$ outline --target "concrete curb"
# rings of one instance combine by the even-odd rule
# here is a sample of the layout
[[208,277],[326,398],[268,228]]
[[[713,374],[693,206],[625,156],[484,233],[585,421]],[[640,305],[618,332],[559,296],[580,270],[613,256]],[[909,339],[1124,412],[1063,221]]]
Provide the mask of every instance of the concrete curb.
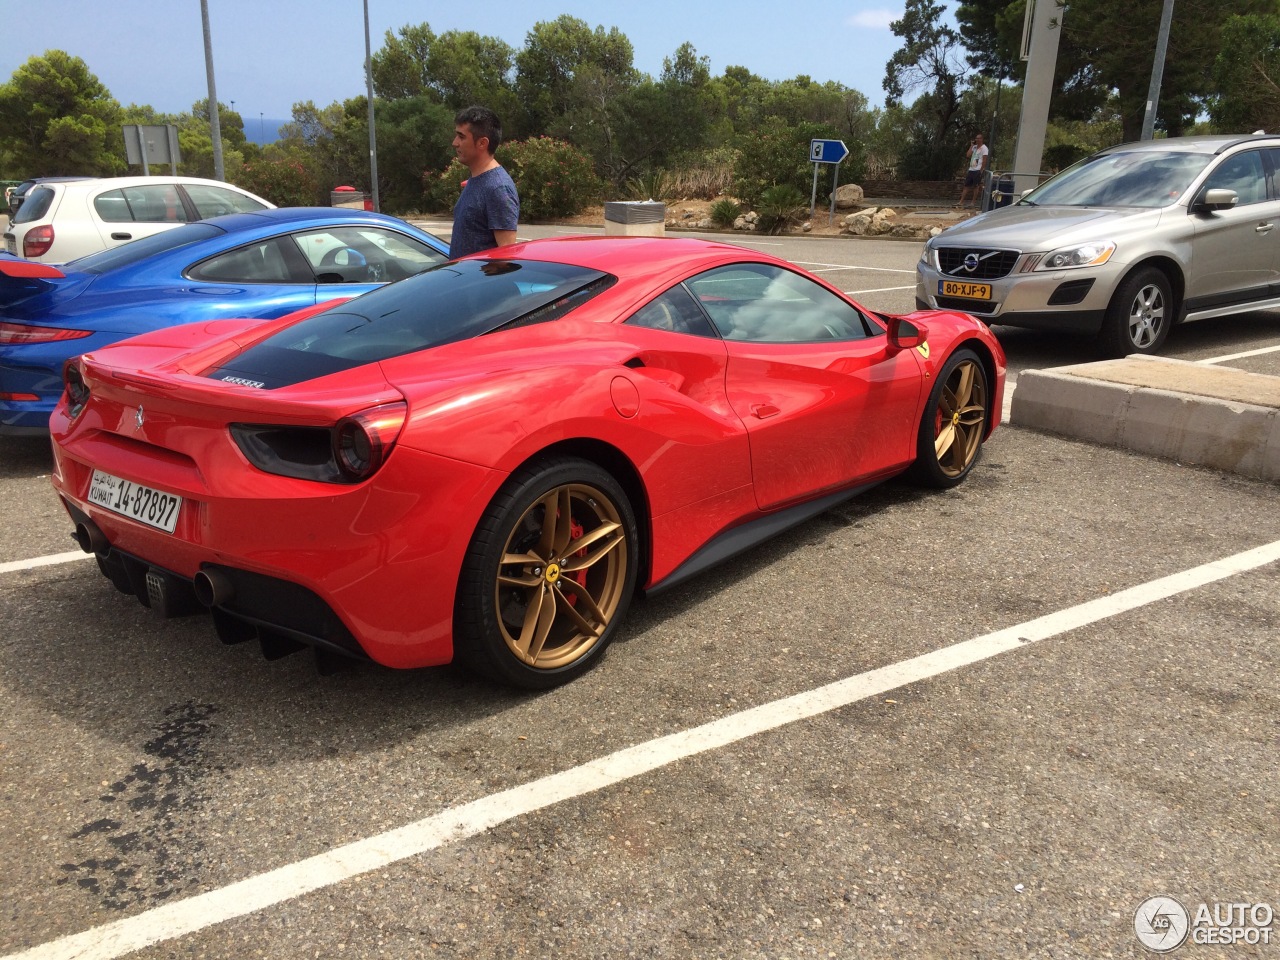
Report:
[[[1019,374],[1010,417],[1014,424],[1187,463],[1198,464],[1233,473],[1280,482],[1280,379],[1238,370],[1162,358],[1132,357],[1121,360],[1044,370],[1027,370]],[[1181,389],[1168,389],[1173,382],[1181,385]]]

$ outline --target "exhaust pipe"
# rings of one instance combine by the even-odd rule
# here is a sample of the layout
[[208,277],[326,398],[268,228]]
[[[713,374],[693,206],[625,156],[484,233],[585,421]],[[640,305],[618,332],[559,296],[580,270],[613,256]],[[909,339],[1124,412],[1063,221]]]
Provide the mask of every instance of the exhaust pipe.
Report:
[[110,549],[110,544],[104,534],[95,524],[87,519],[76,524],[72,537],[85,553],[103,555]]
[[201,569],[193,579],[193,586],[197,600],[206,608],[212,608],[225,604],[231,600],[234,595],[234,585],[226,575],[215,569]]

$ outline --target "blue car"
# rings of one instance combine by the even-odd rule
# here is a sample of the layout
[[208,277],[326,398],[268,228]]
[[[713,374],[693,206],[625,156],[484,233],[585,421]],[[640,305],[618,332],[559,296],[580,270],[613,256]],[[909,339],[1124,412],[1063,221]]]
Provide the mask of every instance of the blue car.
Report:
[[229,215],[193,223],[53,267],[0,253],[0,435],[47,434],[49,416],[62,390],[62,366],[67,359],[133,335],[183,323],[242,317],[269,319],[327,300],[353,297],[448,259],[446,244],[393,216],[340,208],[284,208]]

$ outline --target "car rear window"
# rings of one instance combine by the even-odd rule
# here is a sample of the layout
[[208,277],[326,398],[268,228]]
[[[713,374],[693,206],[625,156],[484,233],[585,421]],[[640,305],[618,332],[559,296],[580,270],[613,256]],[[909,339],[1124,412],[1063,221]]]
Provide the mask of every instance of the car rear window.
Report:
[[77,271],[99,274],[133,264],[148,257],[226,233],[222,228],[205,223],[193,223],[129,242],[113,248],[91,254],[72,261]]
[[226,364],[205,374],[214,379],[234,378],[263,384],[267,388],[285,386],[358,366],[507,328],[558,319],[612,284],[616,278],[596,270],[566,264],[515,260],[462,260],[441,264],[293,325],[260,342]]
[[23,198],[18,210],[13,219],[14,225],[37,221],[41,219],[48,213],[55,195],[55,191],[49,187],[37,186],[27,192]]

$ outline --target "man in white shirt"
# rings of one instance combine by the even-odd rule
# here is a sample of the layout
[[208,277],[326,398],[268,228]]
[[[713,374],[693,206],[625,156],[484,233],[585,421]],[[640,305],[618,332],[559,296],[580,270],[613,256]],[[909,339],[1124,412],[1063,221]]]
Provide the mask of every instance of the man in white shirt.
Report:
[[982,134],[976,134],[966,153],[968,167],[958,206],[963,209],[969,206],[969,192],[973,191],[973,201],[974,205],[981,197],[984,177],[987,167],[989,152]]

